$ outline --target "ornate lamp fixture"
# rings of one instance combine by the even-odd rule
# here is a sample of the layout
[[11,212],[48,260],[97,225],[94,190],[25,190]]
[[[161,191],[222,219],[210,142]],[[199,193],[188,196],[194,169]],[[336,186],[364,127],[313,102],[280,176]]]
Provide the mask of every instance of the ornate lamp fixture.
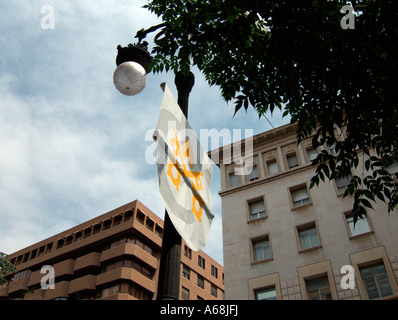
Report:
[[[141,43],[142,39],[144,39],[147,34],[165,26],[163,22],[146,30],[142,28],[135,37],[139,39],[138,44],[130,44],[126,47],[117,46],[118,54],[116,60],[117,67],[114,73],[113,79],[115,86],[122,94],[129,95],[135,95],[141,92],[146,87],[148,66],[151,61],[151,57],[148,51],[148,43],[145,41]],[[159,37],[163,32],[162,30],[155,38]]]
[[143,44],[131,45],[131,44],[125,47],[118,46],[118,54],[116,60],[117,67],[114,73],[113,79],[115,87],[123,94],[128,95],[135,95],[141,92],[145,88],[147,80],[147,67],[151,60],[151,58],[147,50],[147,44],[145,41]]

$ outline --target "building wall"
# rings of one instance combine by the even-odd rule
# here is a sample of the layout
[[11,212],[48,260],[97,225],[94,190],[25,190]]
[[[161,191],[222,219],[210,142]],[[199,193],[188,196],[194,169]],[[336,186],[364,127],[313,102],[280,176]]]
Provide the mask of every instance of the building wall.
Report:
[[[220,152],[221,187],[223,225],[225,288],[226,299],[254,299],[254,290],[275,285],[278,299],[307,299],[306,280],[322,275],[328,275],[332,295],[332,299],[367,299],[367,295],[359,275],[359,268],[377,261],[383,261],[389,276],[394,295],[398,294],[397,280],[398,276],[398,216],[396,211],[388,215],[386,205],[379,201],[372,210],[367,211],[371,231],[354,237],[350,234],[346,221],[345,213],[350,212],[353,202],[351,197],[344,198],[339,193],[335,182],[320,183],[319,187],[309,188],[309,182],[314,173],[307,152],[311,142],[303,142],[297,146],[294,126],[288,125],[254,137],[253,146],[253,164],[257,166],[258,178],[249,182],[249,176],[239,176],[240,182],[238,186],[230,186],[229,174],[236,168],[233,160]],[[304,250],[300,248],[298,232],[308,225],[316,226],[320,244],[314,248]],[[344,265],[351,265],[355,268],[356,284],[354,289],[343,290],[340,285],[341,269]],[[258,239],[267,239],[270,245],[271,258],[256,262],[254,256],[254,245]],[[292,202],[292,192],[299,186],[307,187],[310,203],[295,208]],[[266,216],[254,220],[250,219],[250,202],[263,200]],[[298,166],[290,169],[286,155],[297,154]],[[279,173],[270,175],[268,163],[277,159]],[[362,168],[358,167],[358,173],[362,172]]]
[[[182,249],[181,263],[181,287],[189,291],[189,300],[213,300],[215,299],[220,300],[224,298],[224,267],[218,263],[213,259],[202,251],[191,251],[183,241]],[[203,279],[203,286],[201,281]],[[180,298],[184,298],[181,295]],[[201,277],[202,279],[197,279]]]
[[[134,201],[40,242],[14,253],[9,256],[10,261],[16,266],[16,273],[8,275],[9,282],[0,288],[0,299],[25,299],[29,300],[74,299],[83,299],[140,300],[155,299],[156,295],[163,230],[163,221],[155,214],[138,201]],[[200,296],[205,299],[222,299],[223,293],[223,281],[210,275],[211,265],[217,265],[221,276],[223,268],[203,252],[193,253],[193,259],[199,254],[205,258],[208,265],[205,269],[197,267],[197,260],[186,259],[182,251],[182,262],[195,273],[201,274],[206,280],[208,290],[199,290]],[[54,288],[43,288],[42,280],[48,273],[41,268],[46,265],[53,267],[55,279]],[[197,283],[187,282],[181,275],[181,284],[193,293],[197,291]],[[211,293],[210,282],[217,286],[217,295]],[[193,299],[197,299],[197,294],[192,294]],[[182,248],[186,244],[182,240]]]

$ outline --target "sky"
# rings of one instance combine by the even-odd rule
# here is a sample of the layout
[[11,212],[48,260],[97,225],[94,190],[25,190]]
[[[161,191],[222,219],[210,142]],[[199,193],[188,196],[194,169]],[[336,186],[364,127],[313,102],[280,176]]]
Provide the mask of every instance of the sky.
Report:
[[[135,35],[137,31],[163,22],[142,6],[148,2],[139,0],[44,0],[1,0],[0,5],[0,251],[10,254],[137,199],[163,219],[164,207],[159,191],[156,164],[148,162],[144,154],[153,143],[150,138],[157,124],[163,93],[159,85],[165,81],[177,98],[173,72],[148,75],[146,88],[137,96],[125,96],[116,90],[113,81],[118,44],[124,46],[136,42]],[[272,125],[264,118],[260,119],[253,109],[239,111],[234,117],[234,104],[224,102],[217,87],[209,87],[198,69],[193,68],[195,83],[190,96],[188,121],[199,137],[200,129],[240,129],[244,138],[244,129],[251,129],[254,135],[287,123],[278,112],[267,116]],[[217,194],[220,190],[220,169],[214,165],[211,190],[214,219],[210,230],[208,243],[202,250],[223,265],[221,197]],[[47,7],[54,10],[54,20],[49,20]],[[151,44],[154,35],[149,34],[146,40]]]

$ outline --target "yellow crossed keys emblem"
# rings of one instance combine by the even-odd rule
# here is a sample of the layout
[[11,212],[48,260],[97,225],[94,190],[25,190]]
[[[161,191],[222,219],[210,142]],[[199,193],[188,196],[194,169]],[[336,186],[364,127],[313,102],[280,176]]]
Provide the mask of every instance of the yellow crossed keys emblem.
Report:
[[[201,218],[203,210],[202,208],[205,203],[201,196],[199,195],[198,190],[204,190],[201,182],[202,172],[192,171],[188,170],[185,164],[185,159],[187,159],[191,169],[193,165],[193,154],[191,145],[190,140],[184,142],[182,150],[178,140],[177,135],[175,129],[173,129],[174,137],[169,140],[173,149],[173,153],[171,156],[171,160],[169,160],[168,165],[167,175],[170,177],[171,181],[175,186],[177,191],[179,191],[179,187],[181,180],[181,175],[191,180],[193,192],[192,207],[191,211],[195,215],[197,219],[201,222]],[[175,178],[172,170],[174,166],[177,172],[177,176]],[[180,163],[177,160],[178,157],[181,160]],[[196,205],[196,201],[198,204],[198,210]]]

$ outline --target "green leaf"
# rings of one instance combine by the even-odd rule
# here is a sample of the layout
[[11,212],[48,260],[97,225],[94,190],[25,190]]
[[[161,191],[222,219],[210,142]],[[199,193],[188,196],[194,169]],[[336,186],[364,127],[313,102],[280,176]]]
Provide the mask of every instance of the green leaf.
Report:
[[368,172],[370,168],[370,160],[369,159],[365,161],[365,168]]
[[[348,1],[234,1],[150,0],[144,7],[164,21],[164,36],[157,39],[151,53],[155,55],[151,70],[155,73],[186,68],[188,56],[210,85],[218,87],[225,101],[235,100],[234,108],[229,111],[235,115],[243,106],[247,111],[250,103],[261,118],[268,109],[283,108],[283,117],[290,116],[291,123],[297,125],[297,142],[310,137],[314,147],[336,144],[337,155],[332,159],[322,155],[317,158],[315,175],[318,180],[310,180],[313,187],[322,180],[345,176],[349,170],[360,167],[364,155],[364,168],[370,177],[364,183],[374,198],[387,200],[389,209],[397,207],[398,184],[394,183],[382,164],[397,155],[398,145],[396,90],[395,86],[398,67],[396,62],[398,37],[396,30],[395,1],[366,1],[366,8],[356,18],[356,30],[342,31],[339,22],[342,17],[340,10],[341,4]],[[356,180],[347,191],[351,194],[355,193],[354,187],[362,188],[360,180]],[[256,26],[258,12],[265,19]],[[373,201],[369,193],[361,195]],[[270,31],[263,30],[260,25],[269,27]]]
[[361,203],[362,203],[367,207],[373,209],[372,205],[371,204],[368,200],[364,199],[360,199]]
[[375,201],[374,195],[368,190],[363,190],[363,195],[364,195],[368,198],[373,201]]

